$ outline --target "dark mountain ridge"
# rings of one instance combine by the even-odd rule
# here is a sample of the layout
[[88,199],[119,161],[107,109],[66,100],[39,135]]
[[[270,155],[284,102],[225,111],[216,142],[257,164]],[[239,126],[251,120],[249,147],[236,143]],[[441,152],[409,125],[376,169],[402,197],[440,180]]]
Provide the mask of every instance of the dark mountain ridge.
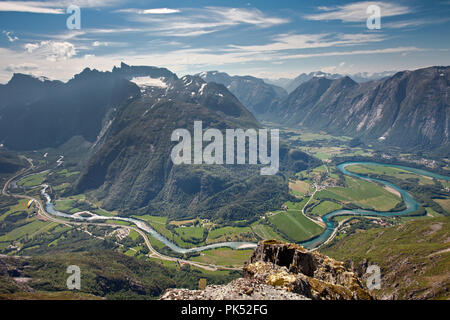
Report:
[[154,78],[164,77],[168,82],[177,79],[176,75],[167,70],[154,67],[131,67],[123,63],[120,68],[114,68],[112,72],[103,72],[87,68],[67,82],[54,81],[39,79],[29,75],[15,74],[7,84],[0,86],[0,142],[11,149],[20,150],[29,150],[50,147],[57,147],[66,142],[71,138],[78,135],[90,142],[95,142],[104,124],[111,118],[115,108],[128,98],[139,94],[139,87],[128,80],[134,77],[147,76]]
[[[177,143],[171,142],[171,134],[175,129],[184,128],[192,132],[194,121],[202,121],[204,130],[208,128],[215,128],[223,131],[228,128],[260,128],[260,125],[253,116],[225,86],[217,83],[207,83],[197,76],[186,76],[173,82],[165,88],[155,87],[141,87],[141,94],[127,101],[119,108],[115,119],[95,153],[89,161],[76,185],[76,192],[90,192],[95,198],[101,201],[104,208],[118,210],[123,214],[158,214],[174,218],[197,217],[213,217],[218,221],[250,219],[267,210],[277,208],[289,198],[287,184],[283,176],[278,175],[265,177],[260,175],[258,166],[244,165],[173,165],[170,156],[171,148]],[[284,163],[306,169],[314,160],[305,154],[290,153],[283,148],[280,152]]]
[[278,79],[263,79],[266,83],[275,85],[281,87],[286,90],[289,94],[293,92],[299,85],[312,79],[313,78],[325,78],[335,80],[343,77],[347,75],[355,81],[359,83],[370,82],[368,81],[379,80],[393,75],[396,72],[390,71],[379,72],[373,73],[365,72],[361,72],[349,75],[347,74],[331,73],[320,71],[314,71],[316,72],[303,73],[293,79],[282,78]]

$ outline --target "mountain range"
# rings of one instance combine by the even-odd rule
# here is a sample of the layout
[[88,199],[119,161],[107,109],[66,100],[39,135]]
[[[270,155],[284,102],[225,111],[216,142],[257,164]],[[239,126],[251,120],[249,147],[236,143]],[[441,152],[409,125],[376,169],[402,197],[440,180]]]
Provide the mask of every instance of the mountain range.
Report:
[[443,154],[449,154],[450,98],[450,67],[440,67],[436,66],[412,71],[397,72],[394,76],[380,80],[363,83],[357,83],[348,76],[334,80],[323,77],[315,77],[301,85],[286,98],[273,105],[265,115],[259,115],[259,118],[268,119],[293,127],[305,127],[318,131],[322,130],[333,134],[357,137],[370,141],[377,141],[387,145],[400,147],[406,150],[418,149],[429,150],[437,150]]
[[[317,72],[303,73],[293,79],[284,78],[274,79],[263,79],[266,83],[278,86],[283,88],[289,93],[293,92],[297,87],[303,83],[308,81],[315,77],[323,77],[329,79],[338,79],[346,76],[347,75],[336,73],[331,73],[320,71],[315,71]],[[371,73],[365,72],[361,72],[349,75],[353,80],[359,83],[382,79],[393,75],[396,72],[390,71],[386,71],[384,72]]]
[[283,172],[297,172],[319,164],[318,160],[298,150],[291,150],[282,143],[280,149],[280,174],[268,177],[259,176],[259,166],[195,165],[174,166],[170,160],[171,134],[176,128],[186,128],[192,132],[194,121],[203,120],[203,129],[212,128],[262,128],[258,120],[267,120],[284,126],[308,128],[312,130],[356,137],[382,145],[397,146],[407,150],[434,150],[447,155],[449,151],[449,67],[433,67],[412,71],[405,71],[381,80],[358,83],[348,77],[329,79],[325,76],[310,78],[288,95],[284,90],[253,77],[230,76],[224,73],[210,72],[179,78],[168,69],[144,66],[130,66],[123,63],[111,71],[103,72],[87,68],[65,83],[16,73],[6,85],[0,85],[0,143],[10,150],[33,150],[52,147],[59,148],[76,136],[91,146],[81,168],[81,175],[71,191],[88,193],[102,204],[105,209],[137,214],[149,213],[182,217],[203,216],[226,220],[252,219],[259,213],[277,208],[290,197]]
[[[160,214],[179,217],[206,216],[218,219],[233,220],[253,217],[262,210],[279,207],[288,197],[287,185],[281,176],[261,177],[257,167],[245,165],[236,166],[218,165],[184,165],[174,166],[170,158],[170,153],[174,144],[171,140],[171,134],[175,129],[186,128],[192,132],[194,121],[202,120],[204,130],[209,127],[221,130],[227,128],[259,128],[260,125],[251,113],[221,84],[207,83],[197,76],[186,76],[182,78],[160,83],[160,87],[141,85],[139,94],[127,100],[118,109],[114,119],[83,171],[76,185],[77,193],[93,190],[96,198],[102,201],[102,206],[107,209],[117,209],[123,212]],[[306,161],[310,158],[304,153]]]
[[[389,76],[392,72],[385,72],[373,74],[359,73],[351,77],[321,72],[302,74],[293,80],[283,79],[279,82],[263,85],[264,80],[251,77],[233,76],[215,71],[201,73],[200,75],[205,81],[223,83],[258,119],[291,127],[303,127],[317,132],[322,131],[337,135],[356,137],[370,144],[375,143],[381,147],[390,146],[403,148],[407,151],[432,151],[437,155],[449,155],[449,149],[449,68],[436,66],[412,71],[405,71]],[[279,83],[290,93],[286,96],[280,87],[273,84]]]
[[258,115],[267,112],[267,111],[271,104],[281,99],[285,98],[288,94],[285,89],[278,86],[266,83],[264,80],[250,76],[231,76],[226,73],[215,71],[211,71],[198,74],[201,78],[207,82],[213,82],[222,84],[236,96],[242,104],[248,108],[253,114]]

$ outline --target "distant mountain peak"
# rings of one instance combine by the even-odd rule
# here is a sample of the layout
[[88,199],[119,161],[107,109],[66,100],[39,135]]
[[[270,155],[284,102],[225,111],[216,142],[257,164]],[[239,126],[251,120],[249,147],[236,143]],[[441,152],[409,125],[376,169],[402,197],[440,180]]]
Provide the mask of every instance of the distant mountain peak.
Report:
[[212,82],[224,85],[238,100],[257,116],[260,114],[265,113],[268,107],[273,103],[287,96],[287,92],[283,88],[267,83],[262,79],[256,78],[252,76],[231,76],[226,73],[217,71],[209,71],[196,74],[201,78],[208,83],[212,83]]
[[41,87],[42,85],[46,85],[52,83],[59,83],[59,81],[53,81],[43,76],[36,76],[29,74],[18,73],[14,73],[12,77],[8,82],[6,85],[12,87],[10,86],[15,86],[19,87],[24,86],[28,86]]

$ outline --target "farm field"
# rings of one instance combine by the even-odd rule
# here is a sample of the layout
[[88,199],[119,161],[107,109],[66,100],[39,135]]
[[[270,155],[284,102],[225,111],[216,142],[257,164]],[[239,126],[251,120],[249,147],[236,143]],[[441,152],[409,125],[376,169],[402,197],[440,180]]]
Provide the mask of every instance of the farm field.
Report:
[[192,227],[179,227],[174,230],[176,234],[180,236],[183,241],[197,243],[201,242],[203,238],[204,230],[202,227],[196,227],[190,226]]
[[331,187],[326,190],[321,191],[316,194],[316,199],[334,199],[346,203],[352,203],[364,208],[366,208],[378,211],[388,211],[394,208],[397,204],[401,202],[401,198],[388,191],[376,183],[350,177],[346,177],[346,187]]
[[296,181],[290,181],[289,184],[289,188],[293,194],[299,196],[303,196],[308,193],[311,189],[309,184],[307,182],[299,180],[294,180]]
[[9,241],[13,241],[17,240],[26,236],[30,237],[38,234],[44,232],[46,232],[53,227],[57,225],[56,223],[46,222],[38,220],[32,219],[27,219],[27,223],[22,226],[15,229],[0,237],[0,242]]
[[248,241],[255,240],[252,229],[249,227],[235,227],[227,226],[211,230],[208,235],[206,242],[207,244],[220,242],[227,241]]
[[216,264],[226,266],[234,266],[241,267],[249,258],[253,251],[254,250],[233,250],[229,248],[217,248],[219,249],[206,250],[200,253],[200,255],[195,257],[191,258],[191,260],[204,263],[212,264]]
[[66,170],[68,169],[64,169],[62,170],[61,170],[55,173],[59,174],[57,175],[62,175],[66,177],[69,177],[73,175],[77,175],[81,173],[78,171],[71,171],[73,172]]
[[378,166],[376,165],[365,164],[363,165],[352,165],[347,167],[348,171],[365,175],[369,174],[384,175],[392,176],[398,179],[404,180],[409,179],[419,179],[419,184],[426,185],[433,184],[433,179],[429,177],[423,176],[412,172],[397,168],[393,167]]
[[170,221],[169,224],[178,226],[187,225],[195,223],[198,219],[197,218],[195,219],[186,220]]
[[42,183],[49,172],[48,171],[44,171],[40,173],[33,174],[20,180],[17,184],[20,186],[26,187],[30,187],[38,185]]
[[351,140],[351,138],[350,137],[340,136],[335,136],[328,134],[324,132],[316,133],[311,131],[296,129],[292,129],[288,130],[282,130],[289,133],[294,133],[296,134],[292,136],[291,135],[290,140],[300,140],[305,142],[314,141],[323,141],[338,140],[343,142]]
[[134,225],[133,224],[127,221],[114,220],[110,219],[112,220],[107,220],[104,222],[118,225],[130,226]]
[[26,199],[20,199],[17,204],[10,206],[6,212],[0,215],[0,222],[5,220],[9,215],[16,213],[27,211],[26,205],[27,205],[28,200]]
[[264,240],[275,239],[275,240],[288,241],[282,237],[279,233],[274,230],[272,226],[261,223],[255,222],[251,227],[254,233],[262,239]]
[[318,147],[299,147],[299,149],[305,152],[313,155],[321,160],[328,160],[334,157],[339,156],[371,156],[372,152],[369,150],[364,150],[360,148],[346,148],[334,146],[322,146]]
[[303,201],[299,203],[287,203],[288,209],[286,212],[281,212],[273,214],[268,217],[269,221],[284,235],[291,240],[295,242],[304,241],[309,239],[320,234],[324,229],[306,217],[301,213],[301,209],[306,201]]
[[66,199],[64,200],[57,200],[54,202],[55,206],[55,209],[62,212],[70,213],[74,213],[78,211],[79,211],[75,206],[75,204],[76,200]]
[[311,209],[311,214],[315,215],[322,216],[328,213],[342,208],[342,205],[338,204],[334,202],[328,201],[322,201],[321,203],[313,207],[312,211]]
[[447,213],[450,213],[450,199],[433,199],[433,201],[437,202]]

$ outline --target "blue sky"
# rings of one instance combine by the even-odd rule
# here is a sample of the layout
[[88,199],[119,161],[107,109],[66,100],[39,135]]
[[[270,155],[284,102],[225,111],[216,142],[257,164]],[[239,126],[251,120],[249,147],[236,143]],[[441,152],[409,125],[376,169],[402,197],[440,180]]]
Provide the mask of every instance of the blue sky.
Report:
[[[347,74],[413,69],[434,65],[450,65],[450,1],[321,1],[317,0],[299,1],[273,1],[199,0],[191,1],[167,0],[163,1],[85,0],[62,1],[0,1],[0,83],[6,83],[14,72],[28,73],[66,81],[86,67],[108,70],[122,61],[133,65],[151,65],[166,67],[180,75],[212,70],[220,70],[231,74],[250,75],[267,78],[294,77],[301,73],[319,70]],[[69,16],[65,11],[69,5],[78,5],[81,11],[81,30],[69,30],[65,24]],[[366,11],[369,5],[378,5],[381,10],[381,30],[369,30],[365,22],[369,16]]]

